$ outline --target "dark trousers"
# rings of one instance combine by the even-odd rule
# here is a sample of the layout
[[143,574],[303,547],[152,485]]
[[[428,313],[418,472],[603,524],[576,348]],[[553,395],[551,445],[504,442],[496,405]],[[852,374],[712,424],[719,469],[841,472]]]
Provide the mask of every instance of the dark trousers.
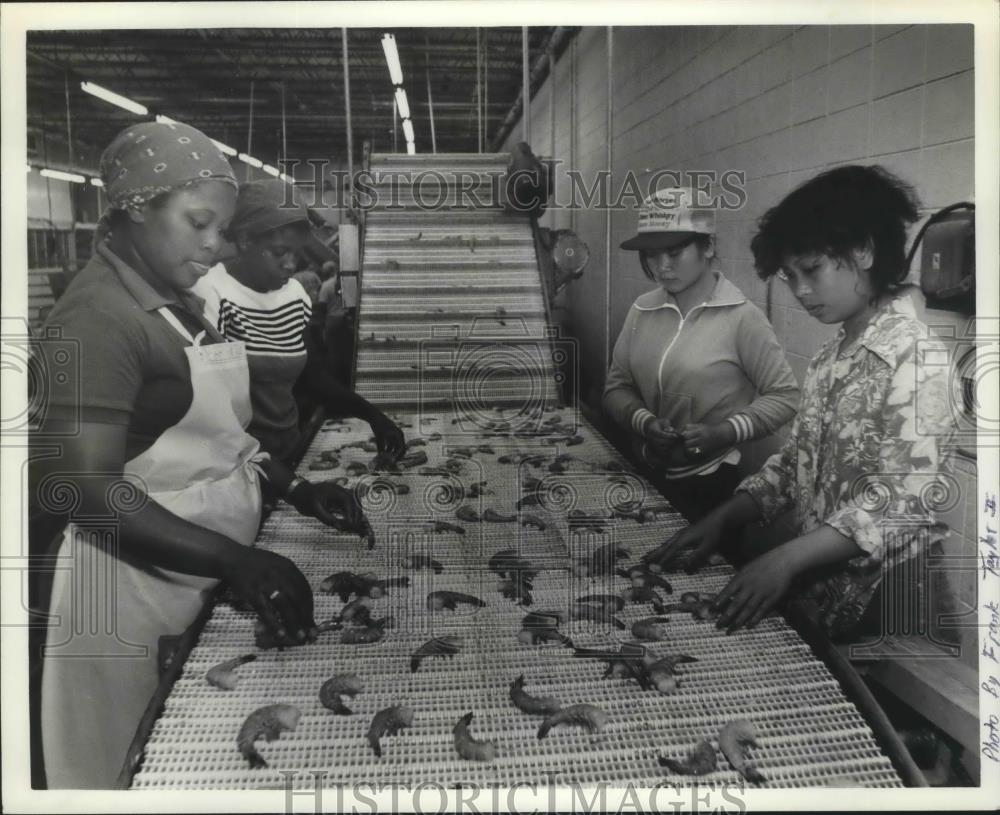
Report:
[[670,480],[655,476],[653,483],[665,498],[692,524],[696,522],[731,498],[736,487],[742,479],[735,465],[723,464],[714,472],[707,475],[694,476],[684,479]]

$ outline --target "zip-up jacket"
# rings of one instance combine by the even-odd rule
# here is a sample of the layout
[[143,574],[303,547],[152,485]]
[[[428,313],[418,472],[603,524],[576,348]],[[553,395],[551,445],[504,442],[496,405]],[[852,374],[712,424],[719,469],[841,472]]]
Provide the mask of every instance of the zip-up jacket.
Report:
[[[604,409],[617,424],[640,436],[651,418],[665,418],[678,430],[690,423],[716,424],[728,421],[735,430],[736,444],[767,436],[794,417],[799,398],[799,387],[773,330],[763,313],[733,284],[719,273],[711,296],[683,317],[673,297],[660,288],[642,295],[632,304],[615,346],[603,396]],[[735,448],[728,448],[692,466],[665,469],[666,478],[680,478],[713,471],[724,461],[739,461]]]

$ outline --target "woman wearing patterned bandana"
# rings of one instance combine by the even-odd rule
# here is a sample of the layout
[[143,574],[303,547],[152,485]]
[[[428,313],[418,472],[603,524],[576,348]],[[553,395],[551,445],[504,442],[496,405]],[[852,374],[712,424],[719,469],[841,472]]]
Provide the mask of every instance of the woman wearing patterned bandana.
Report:
[[[314,628],[311,588],[297,567],[285,557],[253,548],[261,513],[261,482],[327,524],[364,528],[362,512],[351,494],[292,481],[292,473],[260,452],[258,442],[244,431],[250,419],[246,355],[242,343],[227,342],[203,316],[200,303],[188,290],[212,263],[235,205],[237,185],[228,162],[207,136],[183,124],[144,123],[124,130],[103,153],[100,170],[111,208],[100,224],[93,258],[74,279],[53,310],[45,328],[62,333],[58,349],[41,342],[42,368],[49,377],[40,443],[57,434],[60,452],[43,459],[32,472],[32,494],[61,534],[49,605],[50,614],[42,678],[42,732],[46,774],[51,788],[108,788],[114,785],[138,722],[158,683],[157,653],[161,638],[183,634],[215,586],[223,580],[283,639],[303,641]],[[76,348],[76,367],[66,364],[67,347]],[[49,541],[32,541],[36,552]]]
[[717,597],[721,628],[752,627],[782,599],[789,597],[833,638],[851,639],[876,608],[871,601],[887,569],[906,563],[943,539],[948,531],[934,513],[936,501],[950,492],[946,448],[954,424],[950,412],[947,351],[916,317],[904,289],[906,225],[917,219],[917,201],[908,186],[880,167],[844,166],[824,173],[801,185],[764,216],[752,244],[759,275],[783,279],[808,313],[824,324],[841,324],[838,334],[823,346],[807,368],[799,411],[785,445],[758,472],[740,483],[732,500],[646,556],[665,565],[684,548],[695,547],[687,567],[693,570],[741,526],[754,521],[770,522],[789,509],[795,511],[798,536],[748,562]]

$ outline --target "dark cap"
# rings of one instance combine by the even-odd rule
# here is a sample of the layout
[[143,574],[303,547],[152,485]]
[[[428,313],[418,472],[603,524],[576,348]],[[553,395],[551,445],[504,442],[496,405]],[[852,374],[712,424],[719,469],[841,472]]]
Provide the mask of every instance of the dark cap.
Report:
[[244,232],[254,235],[262,234],[278,228],[300,222],[310,223],[308,208],[299,203],[295,197],[293,186],[278,178],[271,178],[247,183],[240,186],[235,212],[229,226],[228,233],[232,236]]

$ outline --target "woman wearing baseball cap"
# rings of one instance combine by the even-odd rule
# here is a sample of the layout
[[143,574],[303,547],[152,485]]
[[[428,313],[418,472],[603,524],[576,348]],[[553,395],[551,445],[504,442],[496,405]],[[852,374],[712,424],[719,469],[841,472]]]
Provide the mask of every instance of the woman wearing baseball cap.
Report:
[[684,187],[659,190],[640,207],[638,233],[620,246],[638,252],[643,271],[658,287],[638,297],[630,309],[614,349],[603,398],[604,410],[629,433],[652,481],[688,520],[694,522],[730,497],[738,482],[739,445],[771,434],[794,416],[800,388],[765,315],[715,268],[715,210],[694,207],[692,191]]

